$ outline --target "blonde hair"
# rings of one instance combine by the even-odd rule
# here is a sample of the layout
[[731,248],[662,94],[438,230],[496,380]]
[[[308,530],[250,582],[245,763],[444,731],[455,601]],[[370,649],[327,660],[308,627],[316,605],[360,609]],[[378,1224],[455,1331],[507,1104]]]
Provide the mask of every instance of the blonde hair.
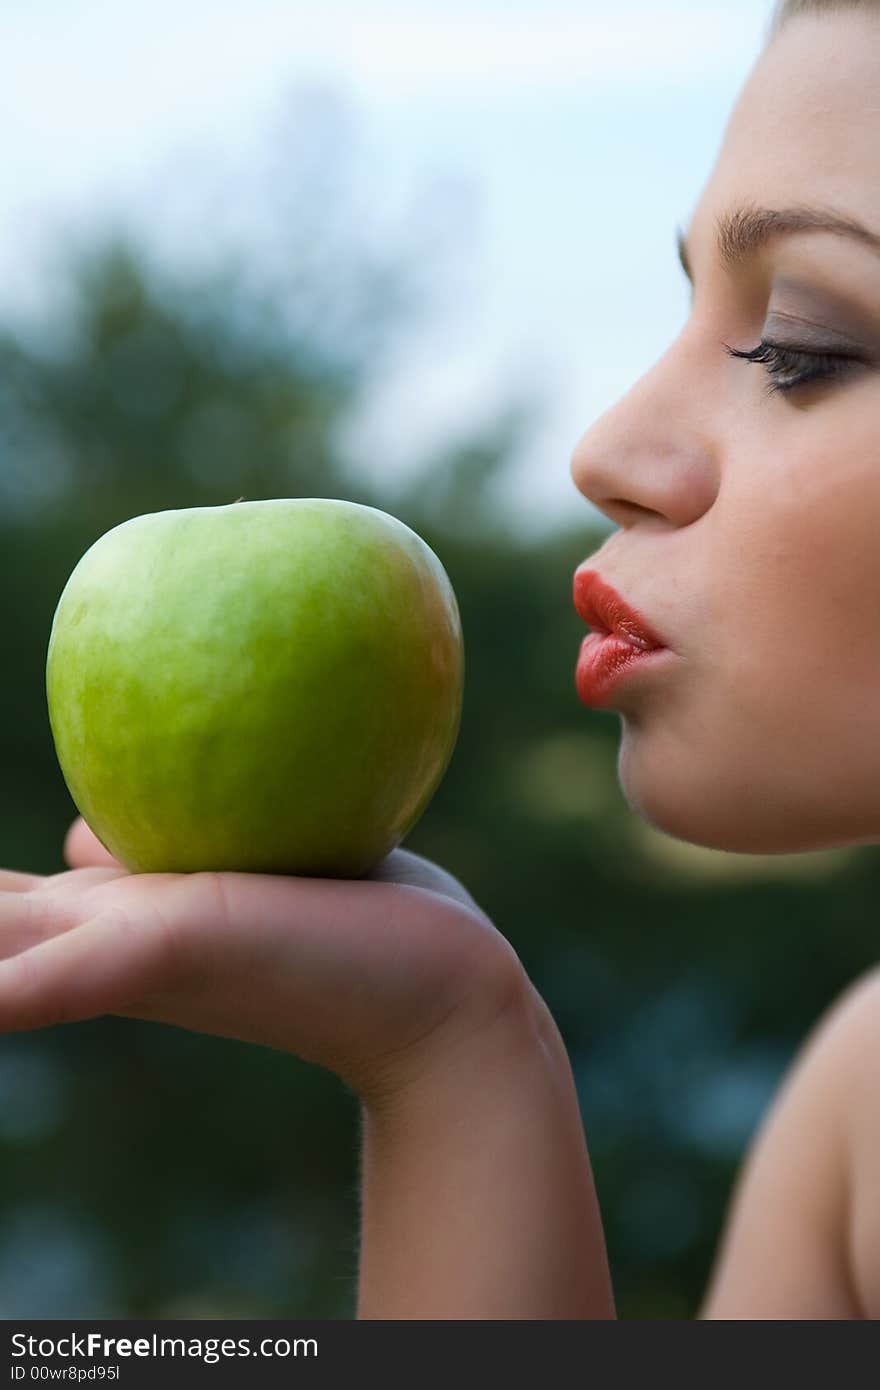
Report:
[[847,10],[854,10],[871,13],[880,17],[880,0],[776,0],[776,4],[770,19],[766,37],[768,42],[777,35],[780,30],[790,19],[803,14],[827,14]]

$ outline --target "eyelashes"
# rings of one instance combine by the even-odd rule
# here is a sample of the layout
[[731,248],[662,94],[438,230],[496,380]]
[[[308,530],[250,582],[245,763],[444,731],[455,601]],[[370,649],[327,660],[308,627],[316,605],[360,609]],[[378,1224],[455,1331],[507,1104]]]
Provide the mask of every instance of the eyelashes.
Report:
[[863,365],[858,359],[840,355],[810,352],[778,345],[763,339],[756,347],[748,351],[737,350],[724,344],[725,350],[733,357],[764,365],[769,378],[766,394],[780,393],[785,394],[812,383],[834,380],[846,375],[858,366]]

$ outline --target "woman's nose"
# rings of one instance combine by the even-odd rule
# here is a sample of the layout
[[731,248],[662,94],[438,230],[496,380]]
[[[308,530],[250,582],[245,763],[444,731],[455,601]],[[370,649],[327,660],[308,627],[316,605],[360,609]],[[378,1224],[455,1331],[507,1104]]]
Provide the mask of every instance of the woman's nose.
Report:
[[580,439],[571,458],[570,473],[579,491],[614,522],[626,528],[651,513],[679,527],[696,521],[711,505],[718,489],[717,449],[709,442],[707,394],[712,390],[694,362],[688,365],[675,345],[624,397],[597,419]]

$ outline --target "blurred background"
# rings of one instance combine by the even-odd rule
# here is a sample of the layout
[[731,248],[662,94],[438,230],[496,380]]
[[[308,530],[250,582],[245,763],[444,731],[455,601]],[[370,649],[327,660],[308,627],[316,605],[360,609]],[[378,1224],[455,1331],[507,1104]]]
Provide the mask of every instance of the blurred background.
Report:
[[[104,531],[139,512],[283,496],[341,496],[389,510],[419,532],[441,557],[457,592],[465,631],[467,676],[461,737],[444,782],[406,844],[457,874],[515,946],[558,1021],[573,1061],[622,1318],[687,1320],[697,1313],[742,1152],[805,1033],[840,988],[874,961],[877,858],[865,849],[766,857],[721,854],[672,840],[635,819],[616,784],[619,716],[579,705],[572,676],[583,625],[571,606],[571,573],[612,528],[575,490],[567,469],[576,438],[658,358],[686,319],[689,295],[673,249],[713,164],[728,114],[761,44],[771,1],[411,0],[403,4],[238,0],[5,1],[0,11],[4,153],[0,173],[0,580],[5,597],[0,862],[55,873],[73,808],[55,758],[43,693],[46,646],[57,597],[80,555]],[[0,1317],[354,1317],[357,1256],[357,1102],[335,1077],[283,1054],[159,1025],[111,1018],[0,1038]]]

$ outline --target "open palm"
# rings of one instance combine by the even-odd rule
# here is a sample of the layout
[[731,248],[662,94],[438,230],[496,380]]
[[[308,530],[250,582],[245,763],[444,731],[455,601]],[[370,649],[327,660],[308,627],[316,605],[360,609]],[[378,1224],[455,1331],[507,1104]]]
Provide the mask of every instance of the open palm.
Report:
[[64,842],[69,870],[48,877],[0,870],[0,1031],[30,1029],[110,1014],[154,1020],[282,1049],[333,1070],[358,1091],[378,1093],[406,1081],[427,1063],[434,1041],[453,1026],[478,1027],[506,1006],[526,982],[517,955],[457,879],[425,858],[396,849],[366,879],[342,880],[224,872],[131,874],[114,859],[79,818]]

